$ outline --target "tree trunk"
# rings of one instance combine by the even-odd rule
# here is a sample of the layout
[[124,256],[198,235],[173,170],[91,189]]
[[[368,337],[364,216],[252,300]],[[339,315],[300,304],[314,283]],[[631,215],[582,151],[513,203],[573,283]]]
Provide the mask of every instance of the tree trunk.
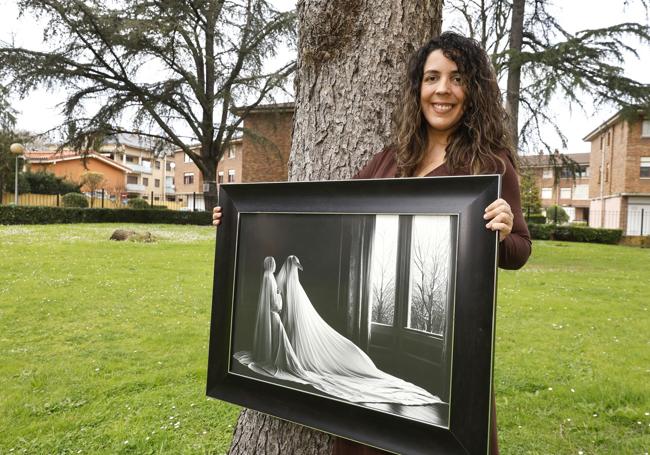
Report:
[[512,6],[512,12],[510,38],[510,62],[508,69],[506,103],[506,108],[510,118],[509,128],[512,139],[516,149],[518,150],[519,141],[518,120],[519,98],[521,79],[521,67],[519,56],[522,50],[525,0],[514,0]]
[[[289,165],[289,179],[294,181],[340,179],[349,178],[373,156],[389,144],[392,112],[399,102],[401,86],[409,54],[433,35],[440,32],[443,0],[391,0],[383,4],[358,0],[303,0],[298,2],[299,40],[298,67],[296,78],[296,106],[291,155]],[[240,415],[229,455],[270,454],[331,454],[333,438],[326,434],[247,410]]]

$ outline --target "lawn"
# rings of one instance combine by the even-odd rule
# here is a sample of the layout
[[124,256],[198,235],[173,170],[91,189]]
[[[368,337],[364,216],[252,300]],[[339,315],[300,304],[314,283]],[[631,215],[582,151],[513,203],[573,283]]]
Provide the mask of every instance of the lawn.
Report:
[[[204,397],[215,232],[209,227],[142,225],[134,229],[151,231],[159,240],[152,244],[107,241],[116,225],[0,226],[1,276],[0,289],[0,453],[46,453],[225,454],[238,408]],[[530,263],[521,271],[500,273],[495,381],[501,447],[504,454],[647,454],[650,447],[650,249],[537,241]]]

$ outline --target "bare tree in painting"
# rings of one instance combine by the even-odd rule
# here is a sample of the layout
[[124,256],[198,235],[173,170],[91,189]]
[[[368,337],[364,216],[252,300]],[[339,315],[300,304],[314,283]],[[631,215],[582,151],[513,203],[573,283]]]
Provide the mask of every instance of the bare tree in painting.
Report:
[[411,272],[412,280],[410,327],[416,329],[439,334],[443,332],[445,323],[447,280],[448,266],[447,268],[448,255],[443,243],[439,242],[431,244],[416,240],[412,252]]
[[394,299],[395,291],[394,280],[392,277],[387,263],[382,262],[378,264],[378,272],[372,286],[372,296],[373,300],[372,311],[372,321],[391,325],[393,321],[394,311]]

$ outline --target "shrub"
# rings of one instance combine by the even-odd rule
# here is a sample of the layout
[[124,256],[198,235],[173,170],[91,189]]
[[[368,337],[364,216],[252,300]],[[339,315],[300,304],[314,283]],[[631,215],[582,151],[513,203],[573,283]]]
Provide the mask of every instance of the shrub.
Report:
[[545,224],[546,222],[546,216],[540,213],[534,213],[536,214],[532,214],[529,216],[524,215],[527,222],[528,223],[541,224]]
[[617,244],[620,240],[622,236],[622,230],[618,229],[610,229],[592,228],[581,226],[556,226],[554,233],[554,239],[559,240],[596,243]]
[[146,223],[175,224],[211,225],[211,212],[204,211],[198,212],[186,212],[167,210],[121,209],[104,209],[47,207],[25,206],[0,206],[0,224],[47,224],[119,222]]
[[43,171],[33,173],[29,172],[24,173],[26,179],[29,184],[32,193],[37,194],[55,194],[78,193],[80,186],[69,181],[52,173]]
[[532,239],[541,240],[551,240],[552,236],[555,226],[548,224],[542,224],[532,223],[528,225],[529,231]]
[[532,238],[538,240],[557,240],[596,243],[618,244],[622,236],[622,230],[618,229],[611,229],[591,228],[583,226],[558,226],[551,224],[538,224],[530,223],[528,227]]
[[132,209],[146,209],[150,208],[150,206],[148,202],[141,198],[132,198],[134,199],[129,199],[127,202],[127,206]]
[[569,217],[565,210],[559,206],[555,205],[547,208],[546,211],[546,217],[549,222],[557,224],[561,224],[565,223],[569,221]]
[[71,192],[64,195],[62,201],[64,207],[73,208],[84,208],[88,207],[88,200],[83,194]]
[[546,208],[546,218],[549,223],[561,224],[565,223],[569,220],[569,216],[563,208],[558,205],[553,205]]

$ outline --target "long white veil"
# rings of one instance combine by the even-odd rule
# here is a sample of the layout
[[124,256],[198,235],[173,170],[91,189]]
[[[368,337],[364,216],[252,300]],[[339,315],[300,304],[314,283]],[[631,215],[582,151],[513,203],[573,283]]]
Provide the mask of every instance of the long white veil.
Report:
[[284,302],[282,314],[282,323],[295,353],[305,372],[305,377],[311,385],[327,393],[354,402],[398,403],[408,405],[417,405],[439,403],[440,399],[420,387],[379,370],[365,353],[352,342],[337,332],[324,321],[315,309],[299,281],[298,272],[302,267],[297,257],[291,255],[286,260],[277,277],[277,283]]

